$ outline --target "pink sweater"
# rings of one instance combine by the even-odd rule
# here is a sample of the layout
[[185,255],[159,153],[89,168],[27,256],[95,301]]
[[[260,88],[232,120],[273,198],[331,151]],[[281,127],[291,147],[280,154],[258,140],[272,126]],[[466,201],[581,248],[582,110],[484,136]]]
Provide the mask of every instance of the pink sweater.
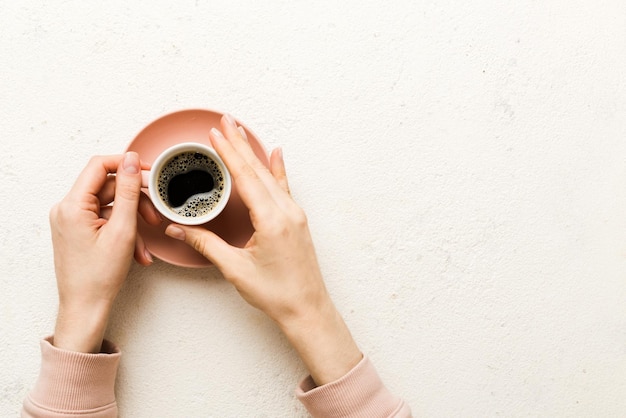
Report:
[[[114,385],[121,354],[120,350],[113,344],[105,340],[100,354],[90,354],[73,352],[59,349],[53,346],[50,337],[41,341],[42,362],[40,375],[34,387],[23,402],[22,418],[35,417],[64,418],[80,416],[84,418],[105,418],[116,417],[118,412],[114,392]],[[339,380],[316,388],[310,376],[301,382],[296,391],[296,395],[313,417],[391,417],[402,418],[411,417],[410,409],[405,402],[391,394],[384,386],[370,360],[364,356],[360,363]]]

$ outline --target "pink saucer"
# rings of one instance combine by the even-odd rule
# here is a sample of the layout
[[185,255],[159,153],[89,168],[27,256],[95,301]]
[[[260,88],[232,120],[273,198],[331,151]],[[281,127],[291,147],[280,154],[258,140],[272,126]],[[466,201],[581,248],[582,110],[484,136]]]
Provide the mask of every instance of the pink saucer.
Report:
[[[211,146],[208,134],[212,127],[220,128],[220,120],[223,114],[215,111],[196,109],[175,112],[164,116],[147,125],[128,145],[127,151],[136,151],[143,161],[151,164],[162,151],[180,142],[197,142]],[[165,220],[160,227],[150,226],[139,217],[138,229],[150,253],[162,260],[174,265],[185,267],[207,267],[213,264],[186,244],[165,235],[164,230],[170,222]],[[214,232],[230,244],[241,248],[247,243],[253,232],[248,210],[241,200],[234,184],[228,204],[218,217],[201,226]],[[246,132],[250,144],[256,155],[264,165],[269,166],[269,159],[261,142],[249,128],[237,121],[238,125],[242,126]]]

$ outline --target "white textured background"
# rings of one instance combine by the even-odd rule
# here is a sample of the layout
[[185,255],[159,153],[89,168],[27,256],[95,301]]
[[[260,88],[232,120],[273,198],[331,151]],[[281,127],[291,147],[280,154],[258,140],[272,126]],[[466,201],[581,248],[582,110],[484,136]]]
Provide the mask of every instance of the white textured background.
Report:
[[[294,195],[307,211],[328,285],[363,351],[373,359],[389,388],[409,402],[416,416],[457,417],[516,416],[569,417],[626,417],[626,4],[622,1],[293,1],[106,1],[0,1],[0,316],[0,416],[14,416],[39,369],[38,339],[52,331],[57,304],[47,217],[50,206],[62,197],[92,154],[119,153],[143,126],[165,113],[195,106],[229,111],[248,124],[270,148],[283,145]],[[117,388],[121,417],[306,417],[292,392],[305,371],[275,327],[261,314],[248,307],[214,269],[184,269],[157,262],[149,268],[134,267],[119,299],[109,334],[124,350]]]

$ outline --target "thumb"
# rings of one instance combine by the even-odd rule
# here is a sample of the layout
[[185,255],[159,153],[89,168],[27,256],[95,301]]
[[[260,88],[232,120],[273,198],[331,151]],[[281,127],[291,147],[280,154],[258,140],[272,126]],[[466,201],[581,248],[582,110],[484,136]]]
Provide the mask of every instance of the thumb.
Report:
[[115,196],[111,216],[109,220],[109,224],[115,227],[134,231],[136,228],[138,205],[141,191],[141,173],[140,162],[138,154],[134,152],[127,152],[119,165],[116,173],[115,186]]
[[237,255],[237,248],[233,247],[213,232],[201,227],[195,227],[176,224],[171,224],[165,229],[165,234],[175,239],[183,241],[200,253],[211,262],[225,275],[224,269],[228,269],[228,266],[237,265],[237,263],[233,263],[234,259]]

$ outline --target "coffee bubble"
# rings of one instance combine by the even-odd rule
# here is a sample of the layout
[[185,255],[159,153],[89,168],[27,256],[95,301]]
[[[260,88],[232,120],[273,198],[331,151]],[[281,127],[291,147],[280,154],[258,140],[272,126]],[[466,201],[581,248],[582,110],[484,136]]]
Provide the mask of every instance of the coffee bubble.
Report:
[[173,157],[164,164],[158,175],[158,195],[165,205],[173,212],[180,216],[187,217],[198,217],[208,214],[218,205],[224,193],[224,174],[216,162],[206,155],[194,151],[181,153]]

